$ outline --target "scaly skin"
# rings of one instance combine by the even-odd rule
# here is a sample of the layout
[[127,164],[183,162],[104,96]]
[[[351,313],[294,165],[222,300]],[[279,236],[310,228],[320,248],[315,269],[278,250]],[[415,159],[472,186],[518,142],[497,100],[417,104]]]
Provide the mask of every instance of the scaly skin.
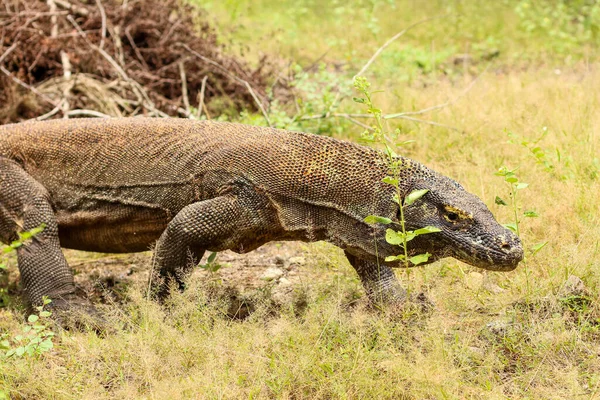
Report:
[[[56,305],[66,309],[81,302],[73,300],[76,287],[60,247],[101,252],[135,252],[148,250],[156,242],[153,264],[157,272],[154,287],[160,297],[168,294],[169,281],[174,280],[182,287],[189,272],[206,251],[232,250],[243,254],[273,240],[329,241],[343,249],[360,277],[370,298],[375,301],[397,302],[404,298],[404,292],[390,268],[399,264],[385,263],[385,257],[399,252],[384,240],[386,225],[368,225],[363,218],[372,214],[387,217],[398,223],[398,206],[392,199],[395,189],[381,180],[389,173],[388,161],[382,154],[369,148],[322,136],[235,124],[169,119],[132,118],[128,119],[84,119],[37,122],[0,126],[0,240],[8,244],[19,232],[46,223],[46,229],[29,244],[18,250],[18,263],[27,300],[32,305],[40,304],[43,295],[53,298]],[[409,159],[401,158],[400,187],[403,196],[415,189],[430,189],[427,194],[404,211],[408,230],[430,225],[439,227],[441,232],[420,236],[409,243],[409,254],[432,253],[435,259],[448,256],[491,270],[513,270],[524,256],[521,242],[515,235],[497,223],[485,205],[455,182]]]

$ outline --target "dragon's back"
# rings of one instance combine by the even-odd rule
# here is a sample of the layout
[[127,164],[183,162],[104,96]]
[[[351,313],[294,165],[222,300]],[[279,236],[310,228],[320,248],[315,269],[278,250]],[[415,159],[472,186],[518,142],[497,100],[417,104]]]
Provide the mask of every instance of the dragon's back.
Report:
[[81,191],[110,192],[109,196],[132,196],[145,201],[171,196],[175,186],[187,187],[179,195],[178,203],[189,203],[199,190],[192,185],[200,184],[207,174],[219,172],[225,175],[244,178],[266,191],[285,196],[317,202],[341,201],[348,205],[372,196],[373,182],[379,181],[382,175],[380,154],[371,149],[323,136],[239,124],[178,119],[138,118],[118,118],[114,119],[79,119],[36,122],[0,126],[0,156],[12,158],[21,164],[25,170],[49,189],[57,191],[69,188]]

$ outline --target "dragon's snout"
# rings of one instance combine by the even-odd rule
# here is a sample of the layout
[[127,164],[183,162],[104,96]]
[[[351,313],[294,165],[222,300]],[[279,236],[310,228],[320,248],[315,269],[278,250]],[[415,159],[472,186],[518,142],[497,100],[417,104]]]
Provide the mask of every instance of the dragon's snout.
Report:
[[524,255],[524,251],[522,246],[520,243],[517,245],[503,245],[502,248],[505,254],[505,262],[493,265],[492,268],[496,270],[507,271],[514,270],[523,259]]
[[509,271],[514,270],[523,259],[524,255],[524,249],[520,238],[508,229],[504,232],[496,237],[493,244],[488,248],[488,257],[489,264],[483,267],[490,270],[503,271]]

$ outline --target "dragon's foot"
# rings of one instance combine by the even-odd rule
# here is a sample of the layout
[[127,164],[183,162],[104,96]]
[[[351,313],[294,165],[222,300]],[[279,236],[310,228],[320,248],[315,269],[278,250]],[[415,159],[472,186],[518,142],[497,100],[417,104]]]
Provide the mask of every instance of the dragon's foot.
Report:
[[76,292],[53,297],[51,302],[44,308],[52,313],[52,318],[58,327],[68,330],[74,330],[81,331],[92,330],[100,333],[104,333],[110,330],[109,324],[102,315],[87,298],[83,293]]

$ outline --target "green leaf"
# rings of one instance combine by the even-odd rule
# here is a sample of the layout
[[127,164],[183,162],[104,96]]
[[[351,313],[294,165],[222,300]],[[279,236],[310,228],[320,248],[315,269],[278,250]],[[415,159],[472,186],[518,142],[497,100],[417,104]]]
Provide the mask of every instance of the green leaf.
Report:
[[212,263],[214,264],[207,264],[207,269],[212,272],[216,272],[223,267],[221,266],[223,265],[216,263]]
[[399,199],[398,194],[394,194],[392,198],[394,202],[395,202],[399,205],[401,205],[401,203]]
[[4,270],[7,269],[7,268],[6,264],[2,263],[0,265],[0,270]]
[[516,177],[512,176],[506,176],[505,179],[506,182],[513,183],[517,183],[518,181],[518,179]]
[[404,239],[405,235],[401,232],[398,232],[392,229],[387,229],[386,232],[386,236],[385,236],[387,243],[394,245],[399,245],[404,243]]
[[495,198],[495,204],[504,206],[508,206],[508,204],[501,198],[497,196]]
[[515,188],[518,190],[521,190],[526,188],[530,185],[527,183],[525,183],[521,182],[517,184]]
[[411,257],[409,260],[412,264],[417,265],[421,264],[428,261],[428,260],[431,255],[430,253],[423,253],[425,254],[421,254]]
[[531,252],[532,250],[532,255],[534,255],[538,252],[544,247],[548,244],[547,240],[546,242],[540,242],[530,247]]
[[43,303],[43,305],[46,305],[52,302],[52,300],[46,296],[44,296],[42,297]]
[[523,213],[523,214],[525,217],[536,218],[534,217],[539,217],[539,214],[536,212],[532,210],[528,210]]
[[40,352],[46,352],[52,349],[53,347],[53,343],[50,338],[48,338],[46,339],[40,343],[38,348]]
[[429,189],[422,189],[420,190],[416,190],[412,192],[405,198],[404,203],[405,206],[409,206],[422,197],[428,192],[429,192]]
[[43,223],[38,227],[34,228],[29,231],[32,235],[36,235],[40,233],[45,229],[46,225],[47,224]]
[[34,235],[30,232],[32,231],[26,231],[24,232],[18,234],[18,235],[21,240],[24,241],[31,238]]
[[398,183],[399,183],[398,179],[393,178],[389,176],[387,176],[382,179],[382,182],[389,184],[395,187],[398,187]]
[[39,314],[39,316],[44,318],[47,317],[51,316],[52,313],[48,311],[41,311]]
[[25,353],[25,348],[21,346],[22,347],[18,347],[15,351],[15,354],[20,357],[21,356]]
[[414,231],[415,236],[432,233],[439,232],[442,230],[438,228],[433,226],[426,226],[426,227],[418,229]]
[[377,216],[373,215],[368,215],[370,216],[365,217],[364,222],[371,224],[381,223],[382,224],[389,224],[393,221],[391,219],[384,217]]
[[412,231],[406,231],[405,237],[406,237],[405,241],[407,242],[413,240],[417,235]]
[[517,228],[516,224],[512,223],[510,223],[502,225],[507,228],[516,233],[517,232]]
[[367,101],[363,98],[353,97],[353,101],[357,103],[363,104]]
[[212,252],[209,256],[207,260],[208,265],[209,264],[211,264],[215,261],[217,254],[216,252]]
[[37,315],[33,314],[28,316],[28,322],[32,323],[36,322],[39,318]]

